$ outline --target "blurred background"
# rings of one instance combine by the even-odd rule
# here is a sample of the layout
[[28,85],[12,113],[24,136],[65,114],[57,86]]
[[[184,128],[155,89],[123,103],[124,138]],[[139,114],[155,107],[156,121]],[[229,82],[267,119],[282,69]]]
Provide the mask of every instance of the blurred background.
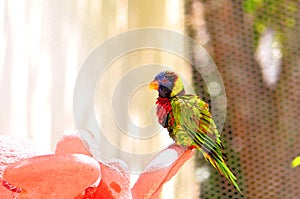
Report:
[[[126,31],[146,27],[155,27],[173,30],[191,37],[205,48],[213,58],[223,78],[227,97],[227,117],[221,134],[230,167],[237,176],[239,185],[244,193],[244,198],[221,176],[201,158],[197,156],[186,164],[173,180],[165,185],[161,198],[197,198],[206,199],[219,198],[280,199],[284,198],[295,199],[300,198],[300,167],[292,168],[290,163],[300,152],[300,124],[299,120],[300,110],[300,18],[299,11],[300,1],[294,0],[172,0],[120,0],[116,1],[102,0],[55,0],[49,1],[27,0],[2,0],[0,7],[0,134],[31,138],[41,147],[46,150],[52,150],[60,135],[66,130],[76,128],[73,117],[73,91],[77,75],[82,64],[92,50],[105,40]],[[197,94],[210,104],[208,90],[202,78],[193,67],[177,57],[164,52],[144,51],[129,56],[119,62],[126,63],[130,67],[152,61],[168,65],[186,65],[185,70],[177,69],[191,81]],[[138,106],[147,111],[155,98],[151,98]],[[117,67],[119,63],[115,63],[114,79],[122,76],[122,70]],[[159,145],[166,147],[170,140],[162,139]],[[157,147],[157,142],[152,141],[147,147],[151,149]],[[126,140],[120,140],[120,145],[127,144]],[[141,167],[147,163],[142,162]]]

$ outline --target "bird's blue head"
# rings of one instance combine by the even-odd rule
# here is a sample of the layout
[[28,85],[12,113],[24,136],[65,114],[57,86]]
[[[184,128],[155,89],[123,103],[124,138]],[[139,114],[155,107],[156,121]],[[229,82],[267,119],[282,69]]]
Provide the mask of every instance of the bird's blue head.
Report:
[[154,79],[150,84],[150,88],[153,89],[157,90],[159,93],[159,97],[168,98],[173,97],[180,94],[184,93],[184,88],[183,84],[181,80],[176,73],[169,71],[164,71],[157,74]]

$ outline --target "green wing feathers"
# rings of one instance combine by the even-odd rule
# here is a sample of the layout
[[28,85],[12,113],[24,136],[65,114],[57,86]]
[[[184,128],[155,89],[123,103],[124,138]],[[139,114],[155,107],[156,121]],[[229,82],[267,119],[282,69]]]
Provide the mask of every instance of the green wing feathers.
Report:
[[[208,105],[197,96],[195,95],[185,95],[172,98],[171,103],[174,119],[173,134],[177,143],[186,146],[194,146],[200,150],[203,154],[207,161],[208,161],[218,170],[220,174],[224,176],[241,192],[237,184],[235,176],[227,166],[225,162],[226,157],[223,152],[223,147],[220,139],[220,135],[212,118]],[[184,137],[183,134],[192,139],[178,139]]]

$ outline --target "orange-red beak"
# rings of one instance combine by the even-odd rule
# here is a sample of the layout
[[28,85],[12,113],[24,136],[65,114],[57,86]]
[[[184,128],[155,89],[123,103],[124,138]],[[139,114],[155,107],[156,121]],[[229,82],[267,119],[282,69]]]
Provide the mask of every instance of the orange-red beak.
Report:
[[158,81],[154,80],[149,84],[150,89],[158,90],[159,89],[159,85]]

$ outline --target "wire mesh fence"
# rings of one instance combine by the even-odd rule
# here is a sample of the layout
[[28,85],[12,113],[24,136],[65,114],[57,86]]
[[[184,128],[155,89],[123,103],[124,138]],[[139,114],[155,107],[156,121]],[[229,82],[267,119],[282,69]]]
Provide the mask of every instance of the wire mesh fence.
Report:
[[[300,139],[299,135],[300,91],[299,69],[300,61],[300,41],[298,36],[300,29],[299,21],[300,17],[298,13],[293,11],[300,6],[298,1],[260,1],[262,5],[256,5],[254,0],[251,8],[251,1],[238,1],[222,0],[220,1],[201,1],[205,13],[205,20],[209,41],[206,46],[213,56],[224,81],[228,103],[227,116],[221,137],[223,138],[229,165],[236,175],[244,195],[242,196],[222,177],[211,168],[211,178],[201,184],[201,199],[220,198],[269,198],[276,199],[287,198],[296,199],[300,197],[300,169],[291,167],[292,160],[300,153],[299,144]],[[274,59],[281,60],[277,66],[269,62],[261,63],[257,57],[258,46],[262,43],[262,39],[268,28],[276,32],[277,36],[274,40],[280,42],[280,51]],[[195,85],[198,89],[198,93],[204,100],[209,101],[206,87],[200,76],[194,76]],[[204,30],[195,25],[189,27],[187,32],[195,38]],[[275,53],[274,41],[270,47],[262,50],[265,59],[267,53]],[[199,3],[200,1],[190,1],[189,9],[195,9],[195,3]],[[261,25],[262,31],[257,25]],[[200,162],[201,166],[206,163]]]

